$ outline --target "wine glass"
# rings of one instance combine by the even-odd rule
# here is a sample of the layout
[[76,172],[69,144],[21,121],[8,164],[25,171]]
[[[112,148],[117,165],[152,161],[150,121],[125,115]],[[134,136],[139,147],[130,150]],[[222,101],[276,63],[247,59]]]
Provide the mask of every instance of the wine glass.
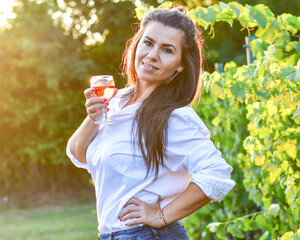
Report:
[[[112,75],[97,75],[97,76],[93,76],[90,80],[90,87],[94,89],[94,93],[93,93],[95,97],[102,97],[107,99],[108,100],[113,97],[115,90],[115,83]],[[107,119],[107,108],[105,107],[102,112],[102,116],[93,123],[98,124],[103,124],[112,123],[112,121]]]

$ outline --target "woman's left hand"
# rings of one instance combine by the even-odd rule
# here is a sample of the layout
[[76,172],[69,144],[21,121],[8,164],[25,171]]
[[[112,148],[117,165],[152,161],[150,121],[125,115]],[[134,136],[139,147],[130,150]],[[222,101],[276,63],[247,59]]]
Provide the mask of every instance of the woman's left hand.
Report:
[[145,224],[152,227],[157,228],[163,227],[165,225],[163,220],[161,216],[160,201],[159,199],[154,205],[152,205],[147,203],[140,200],[140,199],[133,197],[124,205],[125,209],[120,215],[120,221],[126,221],[127,226],[139,224]]

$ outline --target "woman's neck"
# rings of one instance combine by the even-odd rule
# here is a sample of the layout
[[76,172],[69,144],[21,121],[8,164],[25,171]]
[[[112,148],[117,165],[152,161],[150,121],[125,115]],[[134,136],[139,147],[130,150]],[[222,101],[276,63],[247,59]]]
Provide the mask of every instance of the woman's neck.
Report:
[[133,94],[132,98],[130,100],[131,104],[135,103],[142,102],[147,98],[148,98],[150,94],[154,91],[157,86],[151,85],[146,86],[141,84],[137,87],[137,85],[135,91]]

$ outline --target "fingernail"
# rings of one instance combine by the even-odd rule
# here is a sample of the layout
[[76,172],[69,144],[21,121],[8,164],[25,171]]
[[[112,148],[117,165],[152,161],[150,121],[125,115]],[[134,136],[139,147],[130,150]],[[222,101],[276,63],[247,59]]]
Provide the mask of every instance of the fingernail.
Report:
[[127,226],[127,223],[124,224]]
[[107,105],[109,105],[109,103],[107,102],[104,103]]
[[102,99],[105,101],[107,101],[107,98]]
[[107,112],[108,111],[111,109],[107,108]]
[[120,221],[122,221],[122,218],[120,218]]
[[92,87],[91,91],[95,91],[94,87],[93,89]]

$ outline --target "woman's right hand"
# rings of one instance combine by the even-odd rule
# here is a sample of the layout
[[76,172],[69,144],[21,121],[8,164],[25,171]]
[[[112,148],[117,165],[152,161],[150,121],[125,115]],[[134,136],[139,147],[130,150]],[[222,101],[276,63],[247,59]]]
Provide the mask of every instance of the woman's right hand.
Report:
[[94,90],[93,88],[89,88],[84,91],[84,95],[86,99],[85,108],[86,106],[86,111],[90,119],[94,120],[92,121],[94,122],[102,116],[103,109],[108,107],[108,100],[105,98],[99,97],[95,97],[94,94]]

